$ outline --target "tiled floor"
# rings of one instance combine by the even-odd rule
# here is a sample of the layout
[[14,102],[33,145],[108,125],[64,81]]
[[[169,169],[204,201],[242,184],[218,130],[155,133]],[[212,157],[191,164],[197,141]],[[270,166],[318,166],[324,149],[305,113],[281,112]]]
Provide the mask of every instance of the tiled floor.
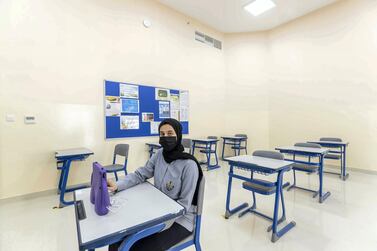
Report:
[[[227,185],[228,164],[222,163],[222,168],[205,173],[206,179],[205,204],[202,222],[202,230],[201,241],[203,250],[241,250],[316,251],[320,250],[337,251],[357,250],[368,251],[377,251],[377,176],[354,172],[350,172],[350,178],[345,182],[333,175],[325,175],[325,190],[329,190],[332,194],[323,204],[319,204],[317,200],[312,198],[310,194],[304,191],[294,190],[285,193],[288,220],[294,220],[298,225],[275,243],[270,243],[270,234],[265,231],[270,223],[255,215],[249,214],[240,219],[236,215],[228,220],[224,219],[225,198]],[[0,202],[0,251],[17,251],[21,250],[36,251],[73,251],[78,249],[73,207],[55,210],[51,208],[57,204],[57,195],[51,195],[19,201]],[[241,188],[240,182],[235,182],[233,188],[233,205],[246,201],[250,202],[251,194]],[[258,209],[272,214],[273,196],[267,197],[257,196]],[[318,179],[316,175],[299,174],[299,184],[305,186],[316,187]],[[291,180],[292,173],[287,173],[284,180]],[[193,247],[186,250],[194,250]]]

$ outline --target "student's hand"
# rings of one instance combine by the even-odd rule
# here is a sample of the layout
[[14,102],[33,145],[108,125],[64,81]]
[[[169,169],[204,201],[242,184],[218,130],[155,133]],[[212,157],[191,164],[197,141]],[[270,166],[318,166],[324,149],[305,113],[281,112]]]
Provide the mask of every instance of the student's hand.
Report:
[[108,190],[112,192],[116,192],[118,188],[116,183],[112,180],[108,179],[107,182]]

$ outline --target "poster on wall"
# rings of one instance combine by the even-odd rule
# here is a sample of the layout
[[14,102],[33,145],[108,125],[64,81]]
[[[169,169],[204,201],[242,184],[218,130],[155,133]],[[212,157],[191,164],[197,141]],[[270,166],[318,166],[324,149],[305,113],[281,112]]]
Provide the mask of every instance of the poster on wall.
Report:
[[189,92],[187,91],[180,91],[180,121],[182,121],[187,122],[189,119]]
[[166,101],[159,101],[159,118],[170,118],[170,102]]
[[161,122],[157,121],[159,122],[154,121],[150,123],[150,133],[153,134],[159,134],[159,126]]
[[171,118],[173,118],[179,121],[180,119],[179,112],[180,114],[180,99],[179,94],[171,94],[171,100],[170,104],[171,114]]
[[154,121],[154,113],[142,113],[142,122],[150,122]]
[[170,101],[170,90],[168,89],[159,88],[155,88],[155,98],[156,100],[165,101]]
[[106,96],[106,98],[105,103],[106,101],[105,108],[105,112],[107,117],[110,116],[120,116],[121,111],[120,104],[120,98],[116,96]]
[[139,99],[139,87],[135,85],[125,84],[120,84],[119,88],[120,90],[120,96],[123,98]]
[[121,99],[122,105],[122,113],[139,113],[139,100],[131,99]]
[[121,130],[132,130],[139,129],[139,116],[121,116],[120,122],[120,126]]

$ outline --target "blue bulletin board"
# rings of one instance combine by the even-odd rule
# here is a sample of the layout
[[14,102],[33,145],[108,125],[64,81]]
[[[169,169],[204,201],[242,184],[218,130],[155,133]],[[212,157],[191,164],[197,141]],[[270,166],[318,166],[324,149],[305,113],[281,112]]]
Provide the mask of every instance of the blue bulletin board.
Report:
[[105,139],[132,137],[158,136],[158,125],[164,118],[175,118],[181,122],[183,129],[183,134],[189,134],[188,110],[189,112],[188,91],[177,90],[150,86],[110,81],[104,80],[105,100]]

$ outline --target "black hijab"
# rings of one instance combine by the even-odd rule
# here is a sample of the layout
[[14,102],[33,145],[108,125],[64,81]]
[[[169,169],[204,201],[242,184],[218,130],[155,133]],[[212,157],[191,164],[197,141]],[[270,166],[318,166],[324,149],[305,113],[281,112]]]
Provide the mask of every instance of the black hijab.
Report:
[[203,173],[200,165],[197,159],[192,155],[188,153],[184,152],[184,148],[182,144],[182,126],[179,121],[178,121],[174,119],[170,118],[162,121],[159,126],[159,130],[160,132],[160,128],[164,125],[168,125],[172,126],[177,136],[177,143],[174,149],[170,151],[165,151],[163,148],[163,154],[164,160],[168,163],[170,163],[176,160],[181,159],[190,159],[196,162],[198,169],[199,174],[197,183],[192,203],[193,205],[197,205],[198,199],[198,193],[200,182],[203,176]]

